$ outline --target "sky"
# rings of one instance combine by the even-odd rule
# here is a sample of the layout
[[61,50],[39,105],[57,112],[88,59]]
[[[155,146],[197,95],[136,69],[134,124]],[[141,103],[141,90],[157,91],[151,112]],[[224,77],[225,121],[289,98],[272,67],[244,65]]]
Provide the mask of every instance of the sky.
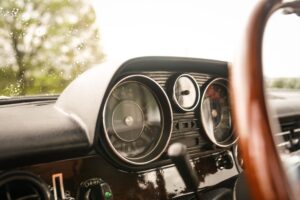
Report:
[[291,77],[300,78],[300,56],[299,52],[300,44],[300,17],[293,15],[283,15],[278,12],[273,15],[269,21],[266,28],[265,35],[263,52],[264,64],[264,72],[267,76],[272,77]]
[[[101,33],[102,47],[108,59],[121,58],[130,58],[140,56],[153,56],[157,55],[166,56],[183,56],[222,60],[232,62],[234,59],[240,43],[242,33],[244,29],[245,22],[249,14],[249,9],[255,1],[251,0],[168,0],[153,0],[149,1],[137,0],[94,0],[93,3],[97,14],[97,18]],[[271,20],[266,31],[264,47],[264,69],[266,77],[300,77],[300,62],[297,57],[297,44],[294,40],[300,35],[300,26],[295,26],[296,23],[300,24],[300,18],[296,17],[288,18],[281,15],[275,15]],[[300,37],[297,42],[300,43]]]

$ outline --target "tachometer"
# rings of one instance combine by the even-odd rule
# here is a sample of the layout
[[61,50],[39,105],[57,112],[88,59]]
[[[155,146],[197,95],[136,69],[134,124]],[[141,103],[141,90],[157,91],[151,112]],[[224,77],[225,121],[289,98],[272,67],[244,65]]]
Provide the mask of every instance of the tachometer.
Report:
[[214,143],[219,146],[224,147],[232,145],[236,140],[236,139],[233,133],[232,126],[231,111],[229,102],[229,98],[227,86],[227,80],[220,78],[216,78],[207,85],[204,92],[201,103],[201,117],[203,126],[209,139]]
[[129,76],[117,83],[110,93],[106,103],[103,116],[104,122],[104,130],[107,141],[112,150],[118,157],[127,162],[133,164],[144,164],[152,161],[160,155],[166,147],[170,138],[172,125],[172,117],[170,104],[164,91],[156,82],[146,76],[138,75],[132,75],[134,76]]

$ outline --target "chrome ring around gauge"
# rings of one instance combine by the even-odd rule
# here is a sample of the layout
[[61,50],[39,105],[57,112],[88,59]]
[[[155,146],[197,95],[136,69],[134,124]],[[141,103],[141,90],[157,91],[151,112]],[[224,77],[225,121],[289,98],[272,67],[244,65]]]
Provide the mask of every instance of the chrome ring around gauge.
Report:
[[237,168],[240,171],[238,172],[242,172],[244,168],[244,162],[242,157],[240,153],[238,144],[236,144],[233,146],[233,150],[234,158]]
[[105,138],[109,151],[109,153],[127,163],[135,165],[139,165],[146,164],[155,160],[164,152],[170,140],[173,124],[171,105],[166,94],[159,84],[147,76],[141,75],[130,75],[117,82],[110,92],[104,106],[103,115],[103,125]]
[[222,147],[226,147],[230,146],[235,143],[237,139],[233,133],[230,105],[227,84],[228,86],[228,80],[221,78],[215,78],[207,85],[202,96],[200,109],[201,117],[202,124],[206,133],[208,137],[212,142],[218,146]]
[[175,103],[181,110],[186,111],[190,111],[194,110],[197,106],[200,100],[200,92],[199,87],[196,81],[191,75],[187,74],[182,74],[176,78],[173,88],[173,99]]

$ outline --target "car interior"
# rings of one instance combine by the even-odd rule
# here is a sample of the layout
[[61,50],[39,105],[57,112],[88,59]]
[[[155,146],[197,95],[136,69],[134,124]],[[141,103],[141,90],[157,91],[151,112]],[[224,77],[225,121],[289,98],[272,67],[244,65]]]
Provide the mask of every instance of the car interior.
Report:
[[[219,200],[276,199],[297,199],[300,179],[299,169],[300,129],[300,87],[293,90],[270,90],[264,73],[262,53],[264,32],[271,15],[279,10],[286,15],[300,15],[300,1],[261,0],[257,2],[251,9],[236,60],[232,62],[202,57],[149,55],[109,60],[88,69],[76,76],[57,95],[28,95],[22,92],[18,95],[7,95],[4,86],[0,97],[0,200],[158,200],[162,199],[187,200],[198,199]],[[5,5],[0,3],[0,17],[4,17]],[[296,72],[292,72],[299,81],[299,65]],[[20,81],[21,88],[30,82],[24,83]],[[20,77],[27,76],[24,70]],[[92,50],[89,54],[98,53]],[[33,14],[35,8],[30,8]]]

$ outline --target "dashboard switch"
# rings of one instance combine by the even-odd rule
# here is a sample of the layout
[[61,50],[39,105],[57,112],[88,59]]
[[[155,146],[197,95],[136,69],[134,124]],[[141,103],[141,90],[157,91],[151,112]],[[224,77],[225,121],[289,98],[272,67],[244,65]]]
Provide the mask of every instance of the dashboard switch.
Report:
[[93,179],[89,179],[81,183],[79,189],[78,188],[77,200],[113,200],[113,195],[109,185],[101,179],[99,178],[91,178]]

